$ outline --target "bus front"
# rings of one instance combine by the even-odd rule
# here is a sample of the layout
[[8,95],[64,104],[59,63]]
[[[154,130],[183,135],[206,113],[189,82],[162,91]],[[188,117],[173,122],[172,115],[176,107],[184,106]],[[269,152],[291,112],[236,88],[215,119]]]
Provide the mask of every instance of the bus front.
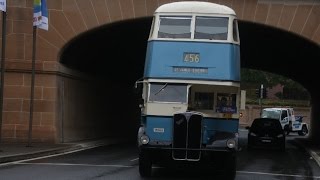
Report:
[[[144,76],[139,82],[142,86],[141,117],[141,125],[138,132],[139,162],[140,175],[149,175],[152,164],[163,163],[167,166],[178,163],[200,164],[226,167],[235,171],[235,153],[238,149],[239,108],[240,104],[240,44],[236,17],[233,11],[228,8],[211,6],[212,8],[206,7],[213,5],[210,3],[190,3],[190,7],[186,10],[179,9],[177,13],[174,5],[171,9],[160,8],[156,11],[153,21],[147,48],[144,72]],[[188,2],[184,2],[182,7],[187,7]],[[219,10],[215,13],[211,13],[212,9]],[[199,12],[187,13],[198,9]],[[207,8],[209,12],[201,12]]]

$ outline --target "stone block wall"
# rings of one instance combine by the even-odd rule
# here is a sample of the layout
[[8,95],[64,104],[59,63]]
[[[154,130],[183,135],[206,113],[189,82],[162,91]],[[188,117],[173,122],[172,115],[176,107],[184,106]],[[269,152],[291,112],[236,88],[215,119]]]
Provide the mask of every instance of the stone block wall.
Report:
[[[30,108],[31,80],[31,73],[17,73],[11,72],[9,73],[5,73],[5,81],[3,110],[2,133],[2,142],[27,142],[29,138]],[[32,124],[32,134],[31,132],[32,141],[43,142],[54,142],[55,138],[56,128],[55,124],[56,118],[56,99],[57,95],[56,76],[45,74],[37,74],[35,77],[34,100]]]

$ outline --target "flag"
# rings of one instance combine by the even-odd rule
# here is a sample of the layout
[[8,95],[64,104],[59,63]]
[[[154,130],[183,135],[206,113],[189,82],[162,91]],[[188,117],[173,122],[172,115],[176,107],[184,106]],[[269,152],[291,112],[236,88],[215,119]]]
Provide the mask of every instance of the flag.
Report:
[[48,30],[48,12],[47,7],[46,0],[34,0],[34,11],[33,22],[33,26],[37,26],[39,28],[46,30]]
[[6,0],[0,0],[0,10],[5,12],[6,10]]

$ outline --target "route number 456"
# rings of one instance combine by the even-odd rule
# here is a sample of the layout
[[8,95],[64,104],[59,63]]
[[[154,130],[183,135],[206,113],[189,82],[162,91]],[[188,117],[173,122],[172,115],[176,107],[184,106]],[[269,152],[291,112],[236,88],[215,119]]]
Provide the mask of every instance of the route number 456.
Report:
[[200,60],[200,54],[198,53],[184,53],[184,60],[182,61],[187,62],[193,62],[198,63]]

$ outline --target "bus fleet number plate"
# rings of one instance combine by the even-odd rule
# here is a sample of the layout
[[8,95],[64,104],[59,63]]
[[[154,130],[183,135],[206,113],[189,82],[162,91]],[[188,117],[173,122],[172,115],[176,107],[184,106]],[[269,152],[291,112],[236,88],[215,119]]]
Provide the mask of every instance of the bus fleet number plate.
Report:
[[197,63],[200,61],[200,54],[198,53],[184,53],[183,56],[183,60],[184,62]]

